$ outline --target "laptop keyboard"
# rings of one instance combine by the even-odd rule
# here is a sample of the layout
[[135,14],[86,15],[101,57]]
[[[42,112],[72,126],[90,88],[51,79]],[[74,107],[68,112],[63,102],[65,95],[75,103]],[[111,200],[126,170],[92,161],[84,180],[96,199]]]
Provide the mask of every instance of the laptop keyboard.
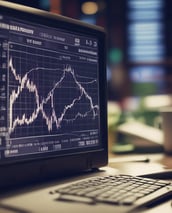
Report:
[[[118,175],[114,176],[96,177],[87,179],[77,182],[55,190],[50,192],[52,194],[59,194],[58,200],[69,201],[73,201],[93,203],[103,202],[104,203],[120,205],[131,205],[140,200],[139,204],[150,202],[157,199],[157,197],[161,198],[165,195],[172,195],[170,188],[171,183],[166,181],[151,179],[141,177],[137,177],[126,175]],[[167,188],[166,191],[162,189]],[[169,191],[167,190],[169,187]]]

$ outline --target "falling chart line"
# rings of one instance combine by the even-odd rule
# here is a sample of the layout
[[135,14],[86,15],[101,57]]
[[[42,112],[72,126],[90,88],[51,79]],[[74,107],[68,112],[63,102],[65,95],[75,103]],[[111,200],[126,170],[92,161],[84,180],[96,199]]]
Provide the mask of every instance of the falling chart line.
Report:
[[[74,122],[78,118],[84,118],[91,114],[93,119],[98,116],[98,112],[99,108],[97,104],[94,105],[92,98],[81,84],[77,79],[75,75],[74,69],[72,69],[71,65],[66,65],[63,69],[57,68],[56,69],[44,67],[36,67],[31,69],[22,76],[18,74],[13,62],[13,58],[10,56],[9,63],[9,68],[10,72],[14,78],[17,83],[17,89],[13,89],[10,94],[9,112],[10,116],[9,121],[9,130],[10,134],[14,132],[17,127],[25,125],[30,125],[37,119],[39,114],[41,114],[42,118],[45,122],[47,126],[48,131],[51,132],[55,123],[55,125],[57,130],[61,128],[62,121],[69,122]],[[60,87],[64,80],[67,75],[71,76],[74,82],[80,93],[77,97],[73,99],[70,103],[64,106],[64,108],[59,116],[57,117],[54,100],[55,102],[54,94],[56,90]],[[60,78],[54,85],[48,93],[46,97],[40,98],[39,92],[37,86],[29,77],[30,74],[36,72],[40,72],[44,70],[62,71],[62,74]],[[24,90],[27,90],[34,95],[36,108],[33,111],[30,116],[28,116],[24,112],[21,117],[17,116],[14,119],[13,111],[14,105],[20,95]],[[78,112],[71,118],[67,119],[65,117],[67,113],[70,109],[74,108],[75,106],[83,97],[88,101],[89,105],[89,110],[82,113]],[[44,106],[50,102],[51,110],[52,110],[51,115],[47,115],[46,111],[44,110]],[[88,82],[84,82],[84,84],[88,84],[95,83],[96,81],[95,79]]]

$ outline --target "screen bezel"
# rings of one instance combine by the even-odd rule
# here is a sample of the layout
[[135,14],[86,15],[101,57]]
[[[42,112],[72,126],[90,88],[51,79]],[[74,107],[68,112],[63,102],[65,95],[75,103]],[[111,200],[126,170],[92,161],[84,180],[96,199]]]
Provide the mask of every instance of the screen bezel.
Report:
[[[19,183],[27,181],[61,175],[65,173],[69,173],[77,171],[86,170],[93,168],[97,168],[103,166],[107,164],[108,155],[107,150],[107,121],[106,84],[106,67],[105,60],[106,56],[105,33],[103,29],[99,27],[91,25],[86,24],[76,20],[53,14],[43,11],[7,2],[0,1],[0,12],[18,19],[25,20],[31,22],[49,26],[55,28],[61,28],[67,30],[71,29],[77,33],[84,34],[98,38],[100,44],[99,49],[99,58],[104,59],[99,61],[99,88],[100,116],[100,137],[102,146],[97,148],[98,149],[84,151],[74,152],[59,154],[59,153],[51,155],[47,154],[43,156],[35,157],[30,158],[22,160],[18,159],[0,164],[0,170],[2,175],[0,179],[0,187],[2,182],[4,186],[10,184],[12,179],[14,180],[13,183]],[[21,176],[21,170],[27,168],[27,172]],[[67,161],[71,163],[69,167]]]

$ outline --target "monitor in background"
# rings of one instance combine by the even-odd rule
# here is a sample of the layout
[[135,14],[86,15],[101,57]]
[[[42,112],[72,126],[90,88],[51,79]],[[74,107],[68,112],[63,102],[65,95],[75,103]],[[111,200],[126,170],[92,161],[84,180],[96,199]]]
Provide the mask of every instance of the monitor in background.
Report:
[[[121,19],[120,20],[121,32],[120,30],[122,40],[115,39],[115,34],[111,39],[110,44],[109,63],[111,78],[109,82],[110,87],[109,96],[111,100],[123,101],[123,99],[130,97],[143,98],[147,96],[172,94],[171,79],[171,37],[171,15],[170,11],[171,5],[171,1],[165,0],[156,0],[149,2],[149,3],[143,0],[138,1],[128,0],[123,3],[125,6],[119,11]],[[115,25],[112,21],[110,32],[110,36],[114,32],[118,32],[118,24]],[[118,92],[113,88],[117,85],[114,80],[118,78]],[[110,16],[110,20],[114,20],[114,17]],[[112,14],[113,9],[111,9]],[[113,76],[117,76],[117,78]]]
[[105,33],[101,28],[84,24],[80,22],[34,9],[21,6],[6,2],[0,1],[0,111],[0,186],[14,185],[28,181],[63,175],[68,173],[96,168],[107,164],[107,145],[106,114],[106,97],[105,92],[106,88],[105,43]]
[[167,50],[165,42],[166,38],[165,31],[165,20],[164,22],[165,14],[165,2],[162,0],[156,0],[148,5],[142,0],[138,3],[137,1],[132,1],[128,0],[127,3],[127,28],[126,32],[127,42],[126,52],[127,56],[127,61],[129,65],[128,69],[130,84],[131,82],[131,95],[140,97],[151,95],[167,94],[168,88],[166,77],[167,73],[166,72],[167,68],[165,67],[166,53]]

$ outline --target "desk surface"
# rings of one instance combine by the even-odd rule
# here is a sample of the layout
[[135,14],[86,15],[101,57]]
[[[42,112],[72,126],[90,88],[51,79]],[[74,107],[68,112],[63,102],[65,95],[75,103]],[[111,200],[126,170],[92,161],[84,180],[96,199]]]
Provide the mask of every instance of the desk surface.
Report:
[[[121,155],[117,155],[109,153],[109,166],[113,168],[117,169],[122,173],[134,175],[142,175],[150,173],[160,172],[170,170],[172,171],[172,156],[167,155],[163,154],[135,154]],[[172,176],[170,178],[172,181]]]

